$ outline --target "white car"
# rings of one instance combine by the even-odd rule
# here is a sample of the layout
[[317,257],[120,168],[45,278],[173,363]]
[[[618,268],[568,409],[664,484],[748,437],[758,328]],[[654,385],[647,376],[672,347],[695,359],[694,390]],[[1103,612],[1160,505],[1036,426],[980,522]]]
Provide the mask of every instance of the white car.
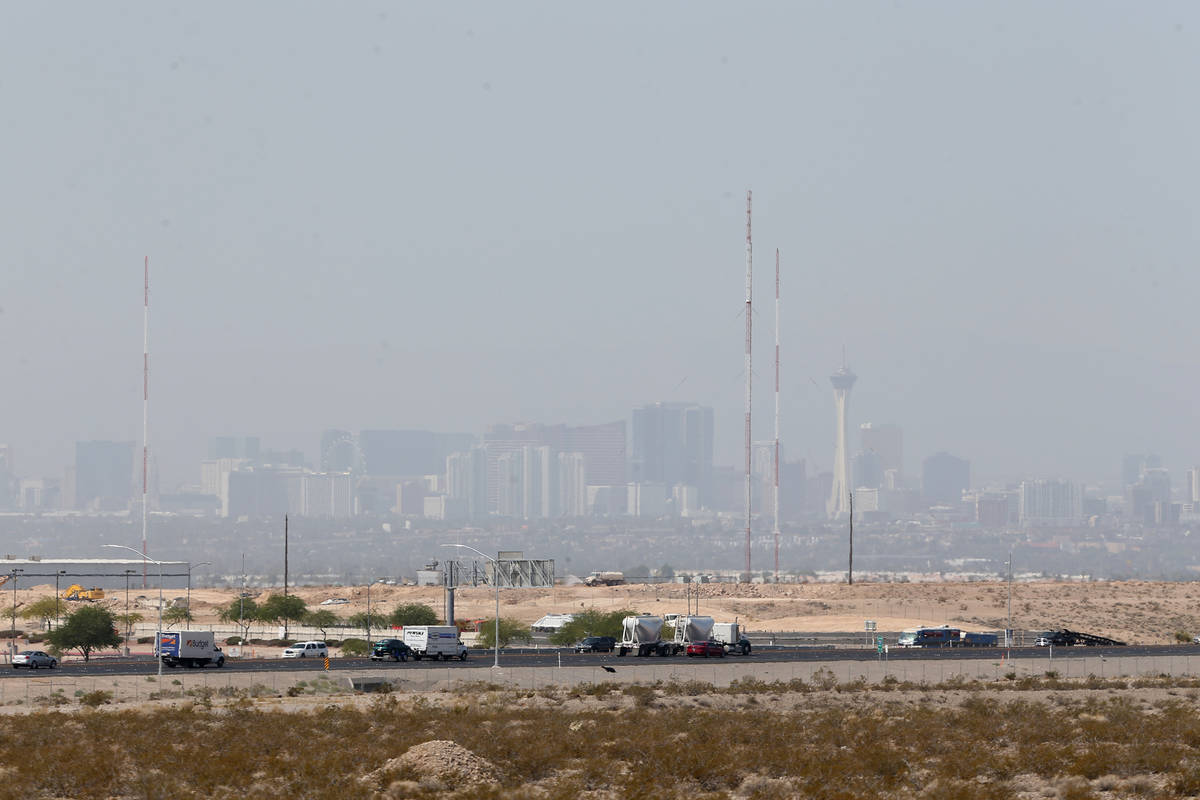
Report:
[[46,667],[52,669],[56,667],[58,662],[55,658],[44,652],[40,651],[27,651],[29,650],[15,654],[12,659],[12,665],[13,669],[17,669],[21,667],[25,667],[29,669],[37,669],[41,667]]
[[296,643],[284,650],[282,654],[282,658],[323,658],[328,657],[328,651],[326,643],[322,641],[307,641]]

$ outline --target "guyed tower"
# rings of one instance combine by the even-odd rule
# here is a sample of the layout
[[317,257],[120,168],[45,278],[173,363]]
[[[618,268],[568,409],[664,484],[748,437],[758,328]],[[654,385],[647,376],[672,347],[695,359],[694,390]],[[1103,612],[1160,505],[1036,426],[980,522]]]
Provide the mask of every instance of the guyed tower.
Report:
[[143,376],[143,426],[142,513],[143,590],[147,587],[147,571],[148,491],[148,382],[149,360],[148,354],[149,340],[149,306],[148,273],[148,255],[144,260],[144,343]]

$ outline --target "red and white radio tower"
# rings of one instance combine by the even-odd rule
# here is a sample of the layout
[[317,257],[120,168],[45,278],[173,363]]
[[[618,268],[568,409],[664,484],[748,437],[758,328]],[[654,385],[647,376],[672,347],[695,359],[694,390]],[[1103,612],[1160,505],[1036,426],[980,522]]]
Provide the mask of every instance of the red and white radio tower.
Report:
[[778,247],[776,253],[776,268],[775,285],[776,293],[775,316],[775,406],[774,467],[774,490],[773,494],[774,518],[774,543],[775,547],[774,570],[776,584],[779,579],[780,515],[780,501],[779,497],[780,485],[780,332],[779,324],[780,318],[780,257]]
[[148,255],[144,263],[144,353],[143,376],[143,447],[142,524],[143,578],[143,589],[147,588],[147,541],[148,519],[147,513],[148,489],[148,385],[149,363],[148,349],[149,341],[149,300]]
[[752,454],[751,423],[752,401],[752,236],[751,220],[752,194],[748,189],[746,211],[746,281],[745,314],[746,325],[745,338],[745,505],[745,566],[746,580],[750,581],[751,561],[751,520],[752,486],[751,482]]

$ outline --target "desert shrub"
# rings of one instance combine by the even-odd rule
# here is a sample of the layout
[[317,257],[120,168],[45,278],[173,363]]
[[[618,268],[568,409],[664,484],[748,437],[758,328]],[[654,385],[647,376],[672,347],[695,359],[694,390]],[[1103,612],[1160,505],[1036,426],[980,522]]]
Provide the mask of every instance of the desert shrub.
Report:
[[368,655],[368,644],[366,640],[352,637],[342,640],[340,646],[342,655],[346,656],[357,657]]
[[244,642],[243,637],[235,635],[224,639],[224,644],[233,646],[240,645]]
[[152,644],[155,638],[151,636],[143,636],[136,639],[137,644]]
[[326,644],[328,648],[340,647],[342,643],[342,640],[334,639],[326,639]]
[[277,638],[268,640],[263,643],[267,646],[276,647],[288,647],[295,643],[294,639]]
[[79,700],[80,704],[86,706],[94,708],[104,704],[110,704],[114,695],[111,691],[103,690],[93,690],[95,691],[86,692],[80,696]]
[[17,629],[8,629],[4,630],[0,630],[0,639],[10,639],[19,638],[24,635],[24,631]]

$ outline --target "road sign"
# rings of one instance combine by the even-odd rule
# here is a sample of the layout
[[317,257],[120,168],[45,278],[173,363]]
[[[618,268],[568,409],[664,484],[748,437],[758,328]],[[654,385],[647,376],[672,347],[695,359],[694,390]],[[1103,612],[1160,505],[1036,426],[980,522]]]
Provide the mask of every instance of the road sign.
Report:
[[329,669],[330,671],[330,660],[328,656],[324,656],[324,670],[328,671]]
[[884,639],[881,635],[876,638],[876,646],[877,652],[883,654],[885,646],[884,643]]

